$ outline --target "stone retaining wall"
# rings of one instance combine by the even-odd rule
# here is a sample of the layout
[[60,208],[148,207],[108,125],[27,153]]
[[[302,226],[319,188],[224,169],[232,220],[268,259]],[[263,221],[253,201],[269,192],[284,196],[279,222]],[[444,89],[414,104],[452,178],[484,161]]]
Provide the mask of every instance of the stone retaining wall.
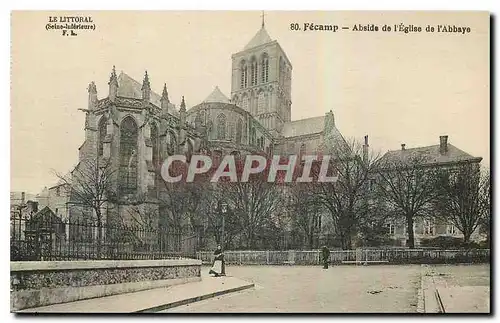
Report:
[[201,260],[178,259],[180,260],[121,260],[83,261],[11,262],[11,311],[91,298],[100,297],[161,287],[201,280],[200,270]]

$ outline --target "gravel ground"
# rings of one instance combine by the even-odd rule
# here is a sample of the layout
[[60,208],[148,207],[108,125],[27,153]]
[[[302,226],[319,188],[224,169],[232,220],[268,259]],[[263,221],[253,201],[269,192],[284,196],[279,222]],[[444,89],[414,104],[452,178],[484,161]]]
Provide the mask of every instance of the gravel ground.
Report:
[[463,264],[461,265],[438,265],[428,266],[431,270],[437,273],[445,280],[448,285],[453,286],[458,286],[462,287],[467,286],[490,286],[490,264]]
[[[416,312],[417,306],[417,292],[420,285],[420,265],[396,266],[383,265],[379,266],[335,266],[325,270],[318,266],[227,266],[226,274],[256,283],[255,288],[171,309],[164,312],[226,313],[231,312],[243,313],[300,312],[359,313],[392,312]],[[202,271],[208,271],[208,267],[203,267]]]

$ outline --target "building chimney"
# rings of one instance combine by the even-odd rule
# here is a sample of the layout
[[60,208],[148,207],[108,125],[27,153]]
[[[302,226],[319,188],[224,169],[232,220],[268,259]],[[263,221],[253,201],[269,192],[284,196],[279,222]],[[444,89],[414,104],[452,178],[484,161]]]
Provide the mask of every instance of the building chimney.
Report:
[[21,195],[21,205],[24,205],[25,203],[25,192],[22,192]]
[[446,135],[442,136],[440,136],[440,154],[444,155],[445,154],[447,153],[448,149],[448,136]]
[[365,164],[368,160],[368,150],[369,146],[368,141],[368,135],[365,135],[364,137],[363,154],[363,162],[365,162]]
[[403,143],[402,145],[401,143],[401,150],[403,150],[403,152],[406,148],[404,147],[407,146]]

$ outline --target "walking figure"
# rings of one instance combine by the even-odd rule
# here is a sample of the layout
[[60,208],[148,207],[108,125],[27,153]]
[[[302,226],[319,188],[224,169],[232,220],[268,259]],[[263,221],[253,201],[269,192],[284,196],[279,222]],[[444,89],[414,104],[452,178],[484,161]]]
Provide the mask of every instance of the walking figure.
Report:
[[221,246],[218,246],[214,253],[214,260],[213,265],[209,272],[209,274],[214,274],[216,278],[217,277],[221,276],[225,276],[224,255],[222,251]]
[[325,246],[323,246],[322,249],[322,253],[323,269],[328,269],[329,264],[330,250]]

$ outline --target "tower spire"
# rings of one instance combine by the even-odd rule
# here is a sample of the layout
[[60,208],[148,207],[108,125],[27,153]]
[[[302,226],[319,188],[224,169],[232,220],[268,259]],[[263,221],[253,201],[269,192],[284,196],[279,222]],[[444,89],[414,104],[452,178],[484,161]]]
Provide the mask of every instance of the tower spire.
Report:
[[261,27],[264,28],[265,26],[265,17],[264,10],[262,10],[261,19],[262,17],[262,22]]

